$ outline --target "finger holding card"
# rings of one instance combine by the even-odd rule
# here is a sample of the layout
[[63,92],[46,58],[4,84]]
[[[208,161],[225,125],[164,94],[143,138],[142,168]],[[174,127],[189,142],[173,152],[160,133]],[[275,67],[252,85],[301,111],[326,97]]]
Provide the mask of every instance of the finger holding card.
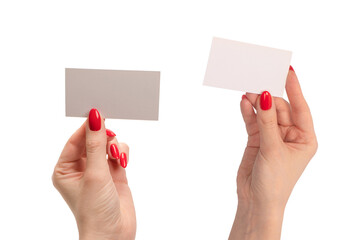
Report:
[[314,128],[311,113],[308,105],[303,95],[300,85],[299,81],[292,67],[288,75],[286,85],[286,90],[289,100],[291,108],[291,116],[294,122],[295,126],[305,132],[314,133]]
[[[247,97],[246,95],[243,95],[242,100],[240,104],[240,107],[244,122],[245,122],[247,132],[249,136],[252,136],[258,133],[259,130],[258,129],[255,111],[253,106],[251,102]],[[249,144],[252,146],[258,146],[258,144]]]

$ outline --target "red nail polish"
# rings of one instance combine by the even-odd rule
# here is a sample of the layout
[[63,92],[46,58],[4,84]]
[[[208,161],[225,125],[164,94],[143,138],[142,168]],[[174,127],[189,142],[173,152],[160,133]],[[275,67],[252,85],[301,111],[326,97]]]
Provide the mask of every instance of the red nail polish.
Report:
[[112,137],[116,136],[116,134],[112,131],[108,129],[106,129],[106,132],[107,136]]
[[116,144],[112,144],[110,147],[110,151],[112,155],[113,158],[118,159],[120,158],[119,152],[118,148]]
[[289,70],[294,71],[295,72],[292,66],[290,64]]
[[125,168],[126,168],[127,164],[127,157],[125,152],[122,152],[120,155],[120,162],[122,167]]
[[90,130],[95,131],[97,131],[101,129],[101,118],[100,114],[97,109],[94,108],[90,110],[89,117],[89,124]]
[[246,99],[247,98],[245,94],[243,95],[242,96],[242,100]]
[[262,110],[267,110],[271,108],[272,106],[272,101],[271,94],[267,91],[265,91],[261,94],[260,99],[260,105]]

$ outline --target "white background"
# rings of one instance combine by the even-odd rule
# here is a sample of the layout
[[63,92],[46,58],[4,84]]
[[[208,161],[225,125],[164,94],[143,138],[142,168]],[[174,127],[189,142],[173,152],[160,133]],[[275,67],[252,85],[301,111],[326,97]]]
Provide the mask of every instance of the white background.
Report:
[[360,209],[359,106],[359,30],[360,16],[356,1],[264,1],[35,1],[0,1],[0,111],[1,160],[0,175],[0,239],[77,239],[77,229],[72,213],[52,185],[51,176],[55,163],[66,141],[85,119],[65,117],[64,67],[136,70],[161,70],[160,111],[159,121],[106,120],[106,126],[118,134],[118,139],[130,144],[130,161],[127,172],[136,207],[138,222],[137,239],[227,239],[236,210],[236,174],[247,139],[239,108],[242,93],[202,86],[212,37],[216,36],[293,51],[292,63],[312,111],[320,148],[296,186],[288,203],[284,219],[282,239],[360,239],[359,224]]

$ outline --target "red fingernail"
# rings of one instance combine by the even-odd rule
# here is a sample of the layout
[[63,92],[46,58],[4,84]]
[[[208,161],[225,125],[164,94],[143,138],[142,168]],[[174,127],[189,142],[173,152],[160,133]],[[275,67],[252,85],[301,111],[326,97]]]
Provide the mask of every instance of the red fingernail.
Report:
[[101,118],[100,114],[97,109],[94,108],[90,110],[89,117],[89,124],[90,130],[95,131],[97,131],[101,129]]
[[260,105],[262,110],[267,110],[271,108],[272,104],[272,100],[271,95],[268,91],[265,91],[261,94],[260,99]]
[[126,168],[127,164],[127,157],[125,152],[122,152],[120,155],[120,163],[123,168]]
[[113,158],[118,159],[120,158],[119,152],[118,148],[116,144],[112,144],[110,147],[110,151],[113,157]]
[[242,96],[242,100],[246,99],[247,98],[245,94],[243,95]]
[[289,70],[294,71],[295,72],[292,66],[290,64]]
[[116,136],[116,134],[112,131],[108,129],[106,129],[106,132],[107,136],[112,137]]

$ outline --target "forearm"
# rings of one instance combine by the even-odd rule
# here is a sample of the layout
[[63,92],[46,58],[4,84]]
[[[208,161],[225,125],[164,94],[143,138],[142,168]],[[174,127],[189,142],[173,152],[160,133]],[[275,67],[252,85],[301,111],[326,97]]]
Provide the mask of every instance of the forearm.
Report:
[[228,240],[280,240],[282,224],[284,209],[266,208],[266,210],[262,210],[254,206],[246,207],[239,205],[231,232]]

